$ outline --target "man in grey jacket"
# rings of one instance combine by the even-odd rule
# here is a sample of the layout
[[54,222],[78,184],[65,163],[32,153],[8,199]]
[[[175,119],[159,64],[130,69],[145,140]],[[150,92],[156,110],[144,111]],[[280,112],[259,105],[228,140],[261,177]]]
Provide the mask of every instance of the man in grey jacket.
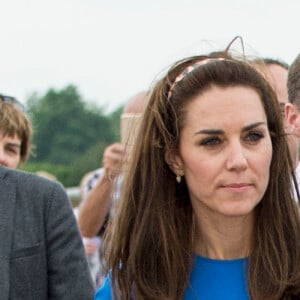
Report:
[[93,299],[93,287],[80,235],[71,206],[64,189],[60,184],[32,174],[5,168],[0,165],[0,279],[0,300],[42,300],[46,299],[65,300],[78,300]]

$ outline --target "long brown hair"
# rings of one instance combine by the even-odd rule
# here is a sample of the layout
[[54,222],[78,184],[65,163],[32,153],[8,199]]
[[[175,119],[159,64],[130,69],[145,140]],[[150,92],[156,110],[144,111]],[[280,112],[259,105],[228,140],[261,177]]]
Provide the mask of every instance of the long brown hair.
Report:
[[[256,208],[256,219],[252,246],[249,257],[248,280],[250,299],[292,299],[300,294],[300,249],[299,245],[300,231],[299,213],[291,191],[293,173],[284,131],[280,109],[274,92],[265,79],[247,62],[234,58],[225,51],[203,56],[194,56],[175,63],[164,77],[153,86],[133,154],[134,158],[123,185],[122,196],[112,223],[107,233],[104,245],[106,254],[107,266],[112,271],[112,282],[115,299],[181,299],[187,286],[192,263],[194,240],[194,225],[193,214],[186,183],[183,179],[179,185],[176,181],[175,176],[164,159],[166,151],[178,148],[179,134],[185,120],[185,107],[189,101],[212,86],[226,87],[231,86],[244,86],[252,88],[259,94],[266,114],[273,147],[269,184],[263,199]],[[208,59],[208,62],[197,67],[176,84],[173,83],[187,67]],[[221,57],[225,59],[211,59]]]

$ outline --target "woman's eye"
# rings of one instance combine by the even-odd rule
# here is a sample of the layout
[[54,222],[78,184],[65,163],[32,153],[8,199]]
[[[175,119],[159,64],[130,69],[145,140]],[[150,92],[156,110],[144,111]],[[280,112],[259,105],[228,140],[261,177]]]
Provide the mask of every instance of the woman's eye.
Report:
[[210,137],[203,139],[200,143],[200,145],[205,146],[215,146],[220,144],[221,142],[221,140],[217,137]]
[[251,132],[246,136],[246,140],[252,142],[256,142],[263,138],[264,136],[265,135],[261,132],[257,131],[253,132]]

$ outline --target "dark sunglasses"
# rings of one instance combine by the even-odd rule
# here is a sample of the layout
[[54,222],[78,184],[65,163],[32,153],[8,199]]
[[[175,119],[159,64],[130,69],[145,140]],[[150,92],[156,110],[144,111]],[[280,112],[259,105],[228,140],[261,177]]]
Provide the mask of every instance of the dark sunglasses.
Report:
[[23,112],[25,112],[25,108],[24,105],[15,98],[13,97],[0,94],[0,101],[4,102],[8,102],[13,104],[19,109]]

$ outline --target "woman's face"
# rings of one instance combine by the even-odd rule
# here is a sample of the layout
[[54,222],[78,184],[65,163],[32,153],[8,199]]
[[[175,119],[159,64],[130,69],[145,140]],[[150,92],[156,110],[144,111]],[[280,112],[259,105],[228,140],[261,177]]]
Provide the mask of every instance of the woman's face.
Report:
[[179,154],[175,156],[175,164],[172,169],[178,174],[184,176],[187,184],[193,208],[196,214],[214,214],[231,217],[244,216],[251,214],[256,206],[261,200],[266,190],[269,180],[269,172],[272,155],[272,146],[267,124],[267,119],[259,95],[255,90],[248,87],[240,86],[223,88],[214,87],[193,99],[186,108],[185,122],[180,134],[179,149]]

